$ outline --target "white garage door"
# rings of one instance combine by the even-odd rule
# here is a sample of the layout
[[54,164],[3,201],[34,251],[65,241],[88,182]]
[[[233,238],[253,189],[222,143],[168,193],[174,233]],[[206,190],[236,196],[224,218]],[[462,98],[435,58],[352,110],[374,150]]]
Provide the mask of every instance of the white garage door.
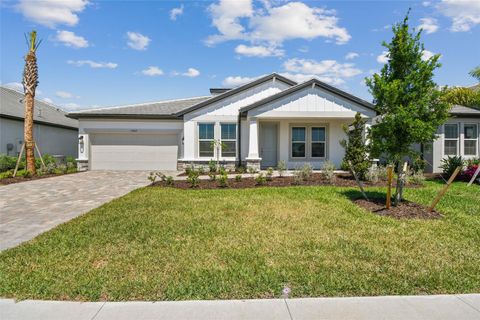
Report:
[[90,153],[91,166],[91,170],[177,170],[178,141],[176,134],[137,134],[133,133],[117,134],[103,134],[92,134],[90,139],[91,145]]

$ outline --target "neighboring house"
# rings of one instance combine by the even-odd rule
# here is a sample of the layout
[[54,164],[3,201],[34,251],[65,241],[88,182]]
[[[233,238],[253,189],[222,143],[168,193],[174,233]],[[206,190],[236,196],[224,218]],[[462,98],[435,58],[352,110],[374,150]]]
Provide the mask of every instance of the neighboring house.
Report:
[[[372,104],[315,79],[300,84],[274,73],[233,89],[211,89],[212,96],[164,101],[91,110],[71,113],[67,116],[79,120],[79,154],[78,161],[80,169],[101,170],[171,170],[180,169],[190,164],[206,164],[217,157],[217,150],[212,147],[212,141],[221,141],[225,147],[219,151],[219,159],[229,167],[240,164],[257,168],[275,167],[280,160],[284,160],[289,168],[297,168],[307,163],[318,169],[327,159],[339,168],[345,152],[339,141],[346,137],[341,127],[352,122],[356,113],[360,112],[369,126],[376,113]],[[438,158],[432,155],[432,163]]]
[[460,156],[465,159],[480,158],[480,110],[463,106],[455,105],[450,112],[451,116],[444,125],[437,130],[438,137],[431,145],[425,148],[424,157],[428,164],[427,171],[434,172],[442,172],[439,168],[442,159],[451,156]]
[[[78,121],[70,118],[66,118],[66,113],[54,105],[35,99],[34,125],[34,129],[33,133],[35,141],[42,154],[70,156],[77,157],[78,135]],[[24,138],[24,113],[23,94],[14,90],[0,86],[0,154],[6,154],[11,156],[15,156],[19,154]]]

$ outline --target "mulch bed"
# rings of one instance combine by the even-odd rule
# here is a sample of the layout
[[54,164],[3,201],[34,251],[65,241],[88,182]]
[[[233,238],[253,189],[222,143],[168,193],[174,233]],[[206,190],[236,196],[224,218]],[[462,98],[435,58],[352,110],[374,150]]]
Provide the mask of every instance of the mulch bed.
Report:
[[39,176],[28,177],[19,177],[21,176],[0,179],[0,185],[7,185],[11,184],[18,183],[35,180],[47,178],[64,175],[69,174],[74,174],[78,172],[71,172],[73,173],[57,174],[47,174]]
[[404,200],[397,206],[393,206],[387,211],[385,204],[386,200],[385,198],[381,199],[377,198],[368,200],[361,198],[352,200],[355,204],[373,213],[383,216],[387,216],[392,217],[398,219],[435,219],[440,218],[443,216],[437,211],[428,212],[428,208],[420,204]]
[[[283,187],[299,185],[304,186],[327,186],[350,187],[358,187],[355,180],[351,175],[345,174],[337,174],[333,182],[328,181],[320,174],[316,173],[309,179],[296,185],[293,177],[276,177],[262,185],[258,185],[254,178],[243,178],[239,181],[232,179],[228,179],[228,186],[225,188],[234,189],[251,188],[268,186],[275,187]],[[217,177],[217,181],[205,180],[199,180],[199,186],[195,189],[216,189],[223,188],[219,186],[218,175]],[[191,184],[187,181],[175,181],[173,187],[183,189],[192,189]],[[363,182],[364,186],[368,187],[379,186],[386,186],[386,182],[380,181],[374,184],[369,182]],[[166,182],[157,181],[151,185],[154,186],[166,186]],[[410,184],[406,187],[419,187],[419,185]]]

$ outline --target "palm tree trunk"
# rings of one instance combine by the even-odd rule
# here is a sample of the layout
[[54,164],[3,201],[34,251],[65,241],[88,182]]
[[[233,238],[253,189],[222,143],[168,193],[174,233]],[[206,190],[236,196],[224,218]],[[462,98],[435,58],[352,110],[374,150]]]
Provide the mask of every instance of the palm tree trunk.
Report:
[[26,169],[30,174],[34,175],[36,174],[35,159],[34,151],[35,149],[35,145],[33,135],[33,126],[34,104],[34,96],[27,92],[25,95],[24,103],[25,105],[24,132],[24,136],[26,160]]

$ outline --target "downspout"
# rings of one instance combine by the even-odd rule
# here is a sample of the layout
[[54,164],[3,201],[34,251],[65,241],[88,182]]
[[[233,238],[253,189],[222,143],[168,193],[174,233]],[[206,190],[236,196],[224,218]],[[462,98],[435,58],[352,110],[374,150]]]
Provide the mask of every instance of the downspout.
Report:
[[237,146],[238,162],[238,166],[240,166],[242,165],[241,154],[241,114],[239,111],[238,118],[238,122],[237,126],[238,130],[238,137],[237,142],[238,140]]

